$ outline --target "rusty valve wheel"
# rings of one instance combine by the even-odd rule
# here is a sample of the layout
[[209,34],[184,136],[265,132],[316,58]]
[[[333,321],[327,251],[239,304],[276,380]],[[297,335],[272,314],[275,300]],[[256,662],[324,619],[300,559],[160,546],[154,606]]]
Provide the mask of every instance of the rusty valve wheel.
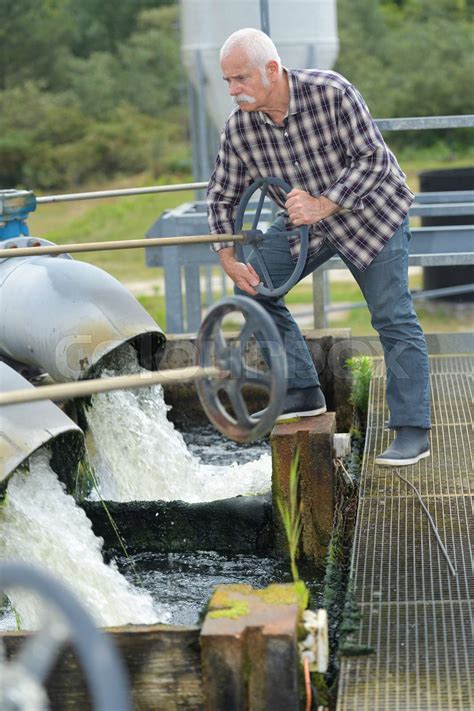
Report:
[[[268,433],[283,407],[287,386],[287,365],[282,341],[276,326],[262,306],[250,298],[242,296],[236,296],[223,299],[210,309],[201,325],[196,342],[198,357],[198,364],[203,367],[215,366],[229,373],[226,378],[218,379],[206,379],[195,382],[202,406],[211,422],[226,436],[240,443],[253,441]],[[264,372],[248,365],[245,360],[245,349],[251,337],[257,335],[265,342],[269,356],[268,370]],[[242,391],[245,385],[256,386],[265,390],[268,394],[268,406],[257,419],[250,414]],[[222,328],[224,317],[236,312],[243,314],[245,322],[237,336],[227,339]],[[233,411],[233,415],[228,412],[221,398],[225,395]]]
[[[261,275],[263,282],[255,287],[256,291],[264,296],[278,297],[287,293],[299,280],[303,271],[307,258],[309,242],[309,227],[305,225],[289,231],[276,232],[272,235],[272,239],[287,238],[292,235],[298,235],[300,239],[300,252],[293,272],[286,282],[276,287],[273,283],[262,253],[259,248],[259,244],[262,240],[263,233],[258,229],[259,222],[263,206],[269,187],[273,186],[282,190],[287,194],[292,190],[291,186],[280,178],[266,177],[257,180],[247,189],[240,201],[235,220],[235,234],[242,234],[246,237],[245,244],[251,244],[257,260],[257,270]],[[242,229],[245,222],[245,213],[249,202],[254,193],[260,188],[261,192],[250,231]],[[245,262],[245,257],[242,243],[235,242],[235,251],[239,261]]]

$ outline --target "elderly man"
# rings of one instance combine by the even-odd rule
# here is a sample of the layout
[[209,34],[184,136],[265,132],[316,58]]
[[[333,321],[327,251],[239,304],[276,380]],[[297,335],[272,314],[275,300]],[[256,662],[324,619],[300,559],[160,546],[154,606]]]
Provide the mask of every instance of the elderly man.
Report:
[[[375,459],[380,465],[395,466],[413,464],[430,455],[428,433],[430,428],[429,371],[426,342],[414,311],[408,285],[408,242],[410,238],[407,213],[413,198],[398,163],[384,141],[358,91],[338,73],[316,70],[290,70],[283,67],[274,44],[266,34],[254,29],[243,29],[229,36],[221,50],[221,69],[236,106],[225,124],[215,167],[209,182],[207,198],[210,231],[215,234],[232,232],[234,213],[244,190],[256,179],[267,176],[280,177],[293,187],[288,195],[273,186],[268,191],[283,211],[266,234],[260,248],[275,286],[284,283],[293,271],[299,248],[298,237],[273,236],[292,226],[310,225],[310,246],[302,279],[336,253],[344,261],[361,288],[384,349],[387,374],[387,399],[390,412],[389,427],[397,431],[392,445]],[[257,262],[250,256],[247,264],[236,260],[233,243],[215,243],[223,269],[235,283],[235,292],[257,299],[273,318],[280,330],[287,354],[289,376],[286,402],[280,420],[300,416],[319,415],[327,410],[315,368],[299,328],[280,298],[262,297],[254,288],[260,281]]]

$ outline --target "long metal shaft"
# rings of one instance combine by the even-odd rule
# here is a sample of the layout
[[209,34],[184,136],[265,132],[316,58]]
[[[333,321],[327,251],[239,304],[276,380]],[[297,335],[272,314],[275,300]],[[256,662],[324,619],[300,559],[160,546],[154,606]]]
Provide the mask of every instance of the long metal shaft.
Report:
[[111,378],[84,380],[79,382],[47,385],[32,389],[28,388],[8,391],[0,394],[0,406],[10,405],[45,400],[60,401],[89,396],[93,394],[131,388],[147,387],[158,384],[173,384],[187,382],[192,382],[209,378],[216,379],[225,379],[229,377],[229,372],[213,367],[203,368],[199,366],[192,366],[187,368],[120,376]]
[[53,255],[68,253],[78,253],[152,247],[164,247],[168,246],[210,243],[226,241],[243,242],[246,238],[242,235],[220,234],[218,235],[203,235],[127,240],[103,242],[97,242],[78,244],[42,246],[0,249],[0,259],[30,256]]
[[38,197],[36,200],[37,204],[43,204],[85,200],[113,197],[129,196],[180,191],[206,189],[208,182],[195,182],[197,183],[179,184],[160,186],[152,186],[140,188],[121,189],[80,193],[62,194]]

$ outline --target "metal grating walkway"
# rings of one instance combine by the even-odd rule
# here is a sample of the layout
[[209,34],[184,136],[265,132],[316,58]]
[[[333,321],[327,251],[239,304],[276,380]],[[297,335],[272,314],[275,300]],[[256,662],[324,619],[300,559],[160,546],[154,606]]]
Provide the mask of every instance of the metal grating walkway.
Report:
[[426,517],[412,489],[398,479],[394,471],[374,465],[374,456],[389,444],[391,433],[383,428],[387,416],[384,375],[377,375],[372,379],[366,445],[362,470],[359,507],[354,540],[351,573],[357,607],[361,617],[360,626],[353,640],[355,644],[375,648],[375,653],[369,656],[344,658],[341,667],[337,711],[425,711],[474,711],[474,649],[472,631],[473,586],[470,537],[472,525],[473,451],[473,396],[472,379],[474,356],[432,356],[431,361],[433,428],[431,434],[431,457],[399,471],[417,487],[435,522],[458,576],[452,576]]

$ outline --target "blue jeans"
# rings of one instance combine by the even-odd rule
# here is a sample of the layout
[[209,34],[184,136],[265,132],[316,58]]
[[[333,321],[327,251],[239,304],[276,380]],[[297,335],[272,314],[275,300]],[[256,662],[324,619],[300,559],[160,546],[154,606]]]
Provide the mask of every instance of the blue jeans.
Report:
[[[326,241],[318,253],[307,261],[301,279],[311,273],[337,252],[351,272],[362,291],[371,315],[372,326],[377,331],[383,347],[387,376],[387,400],[390,413],[389,426],[393,428],[404,426],[430,428],[430,408],[429,363],[425,338],[415,313],[408,285],[408,244],[411,233],[406,219],[367,268],[362,272]],[[253,297],[261,303],[276,323],[283,341],[288,363],[288,388],[303,388],[319,384],[319,378],[308,349],[298,326],[281,299],[258,295]],[[266,263],[274,285],[278,286],[288,279],[296,263],[292,260],[286,238],[271,235],[285,230],[283,218],[279,217],[267,232],[260,246],[260,251]],[[255,255],[251,252],[247,261],[259,272]],[[268,359],[267,344],[261,342],[260,347]],[[235,293],[246,295],[235,287]]]

